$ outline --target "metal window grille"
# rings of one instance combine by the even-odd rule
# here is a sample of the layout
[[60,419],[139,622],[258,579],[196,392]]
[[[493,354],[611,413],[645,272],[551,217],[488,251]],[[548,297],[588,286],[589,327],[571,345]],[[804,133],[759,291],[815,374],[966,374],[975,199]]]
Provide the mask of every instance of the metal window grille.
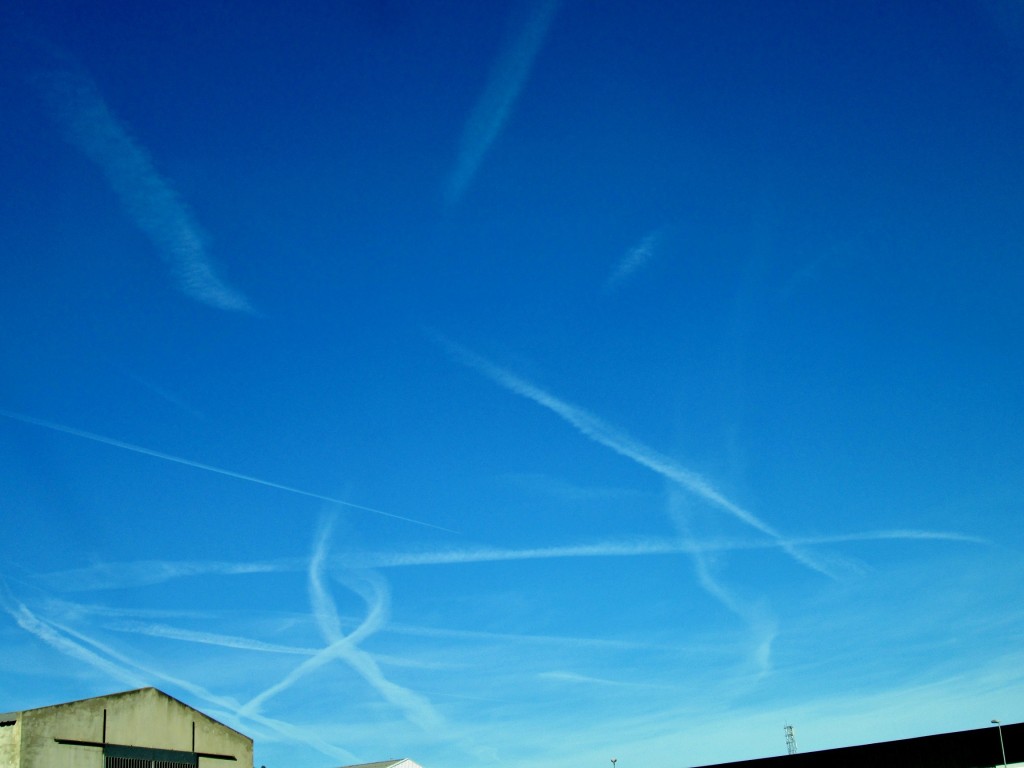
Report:
[[133,757],[106,755],[104,768],[183,768],[183,766],[196,766],[196,761],[183,756],[182,760],[153,759],[145,757]]

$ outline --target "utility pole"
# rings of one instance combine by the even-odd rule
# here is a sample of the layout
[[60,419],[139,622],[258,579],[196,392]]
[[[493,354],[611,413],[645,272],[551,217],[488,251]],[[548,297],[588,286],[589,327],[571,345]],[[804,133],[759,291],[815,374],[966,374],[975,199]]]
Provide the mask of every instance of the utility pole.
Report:
[[1007,766],[1005,748],[1002,734],[1001,729],[1001,721],[996,719],[991,720],[992,724],[996,724],[997,726],[1004,768]]

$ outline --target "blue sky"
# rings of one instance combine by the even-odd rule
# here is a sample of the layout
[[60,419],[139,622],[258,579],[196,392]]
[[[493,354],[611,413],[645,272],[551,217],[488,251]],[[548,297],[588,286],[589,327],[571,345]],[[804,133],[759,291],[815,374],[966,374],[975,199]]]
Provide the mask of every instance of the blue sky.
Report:
[[0,360],[0,709],[21,709],[153,684],[256,738],[256,765],[324,767],[407,755],[426,767],[588,764],[671,768],[784,753],[784,724],[807,750],[1024,720],[1022,501],[1024,497],[1024,258],[1024,13],[1010,0],[916,3],[367,2],[225,5],[15,0],[2,13]]

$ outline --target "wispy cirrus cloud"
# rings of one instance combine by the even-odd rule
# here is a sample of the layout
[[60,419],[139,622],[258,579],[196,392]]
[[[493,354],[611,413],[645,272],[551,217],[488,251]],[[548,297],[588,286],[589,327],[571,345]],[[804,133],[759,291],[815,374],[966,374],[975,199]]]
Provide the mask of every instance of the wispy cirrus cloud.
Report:
[[168,263],[182,292],[191,298],[220,310],[253,312],[252,304],[241,292],[227,284],[217,273],[207,252],[204,236],[191,211],[171,185],[159,172],[150,156],[108,106],[92,79],[80,70],[62,69],[38,75],[37,81],[57,120],[69,141],[99,166],[126,212],[151,241],[162,259]]
[[728,498],[701,475],[679,464],[669,457],[638,441],[583,409],[560,399],[537,386],[446,339],[438,338],[438,342],[443,345],[454,359],[484,375],[507,390],[536,403],[556,414],[584,436],[649,469],[708,503],[715,509],[724,512],[768,537],[796,561],[811,569],[831,578],[836,578],[837,574],[835,567],[812,555],[759,517]]
[[637,244],[630,248],[627,252],[619,261],[606,281],[605,290],[609,292],[615,289],[624,281],[648,263],[654,257],[663,238],[663,233],[660,229],[648,234]]
[[546,37],[559,5],[558,0],[541,0],[519,33],[505,44],[493,66],[484,90],[472,111],[464,128],[456,164],[447,182],[445,194],[448,205],[457,203],[474,177],[487,151],[502,129],[530,73],[537,55]]
[[451,533],[455,531],[430,523],[391,513],[385,511],[251,476],[165,453],[101,435],[54,422],[0,409],[0,416],[15,421],[40,427],[142,455],[255,484],[357,510]]

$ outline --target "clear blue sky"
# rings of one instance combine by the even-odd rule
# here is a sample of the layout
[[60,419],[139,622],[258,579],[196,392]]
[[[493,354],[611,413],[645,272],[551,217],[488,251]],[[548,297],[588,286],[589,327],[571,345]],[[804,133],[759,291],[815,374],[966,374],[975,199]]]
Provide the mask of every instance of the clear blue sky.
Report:
[[318,768],[408,755],[428,768],[579,765],[668,768],[783,753],[786,722],[806,750],[1024,720],[1024,521],[1024,6],[1011,0],[944,2],[406,2],[210,3],[13,0],[0,11],[0,514],[0,710],[26,708],[153,684],[256,738],[256,765]]

